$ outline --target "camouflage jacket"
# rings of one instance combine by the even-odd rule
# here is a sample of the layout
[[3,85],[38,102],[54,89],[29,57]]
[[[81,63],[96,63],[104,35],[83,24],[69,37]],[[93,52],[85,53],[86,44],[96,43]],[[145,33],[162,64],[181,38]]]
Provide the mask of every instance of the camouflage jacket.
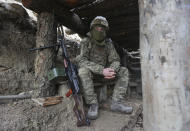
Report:
[[77,61],[79,68],[84,67],[88,68],[90,70],[95,74],[99,74],[102,75],[102,72],[104,68],[108,68],[109,67],[113,69],[117,72],[119,71],[120,67],[120,59],[118,54],[117,53],[111,40],[108,39],[104,42],[106,42],[105,46],[99,46],[95,44],[94,45],[90,39],[91,38],[84,38],[81,42],[81,50],[80,54],[77,58]]

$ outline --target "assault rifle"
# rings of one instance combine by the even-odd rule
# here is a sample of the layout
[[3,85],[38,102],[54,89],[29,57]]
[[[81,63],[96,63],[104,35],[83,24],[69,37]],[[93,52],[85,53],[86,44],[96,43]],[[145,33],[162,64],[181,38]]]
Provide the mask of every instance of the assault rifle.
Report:
[[71,62],[67,53],[66,47],[64,43],[64,35],[63,28],[59,27],[61,28],[58,28],[58,44],[57,44],[50,46],[42,47],[38,48],[30,49],[31,51],[38,50],[42,50],[48,48],[55,48],[53,47],[57,46],[61,47],[62,51],[62,55],[64,60],[64,64],[67,80],[68,78],[68,84],[70,89],[68,93],[65,95],[68,97],[72,94],[73,99],[74,97],[75,104],[73,110],[74,111],[77,118],[77,127],[86,125],[88,126],[90,125],[90,121],[87,118],[84,111],[83,102],[82,97],[80,93],[79,81],[77,75],[77,70],[76,66],[72,63]]

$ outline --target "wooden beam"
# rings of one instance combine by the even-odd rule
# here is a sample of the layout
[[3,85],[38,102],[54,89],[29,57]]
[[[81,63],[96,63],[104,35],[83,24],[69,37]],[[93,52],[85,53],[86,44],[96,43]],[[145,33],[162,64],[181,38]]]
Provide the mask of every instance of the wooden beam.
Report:
[[90,3],[96,0],[54,0],[55,2],[60,4],[65,5],[69,8],[72,9],[70,8],[75,8],[82,5]]
[[[95,16],[98,15],[107,16],[107,13],[110,12],[109,14],[115,15],[114,14],[115,14],[118,15],[116,14],[121,14],[121,10],[119,9],[123,9],[125,13],[126,12],[127,12],[131,11],[128,9],[135,9],[130,7],[133,7],[135,4],[136,8],[138,8],[136,0],[127,0],[129,1],[123,0],[104,0],[100,2],[94,2],[94,5],[93,3],[89,5],[87,5],[82,8],[79,7],[74,10],[74,12],[83,17]],[[136,9],[137,11],[138,13],[138,9]],[[113,12],[114,10],[114,13]]]
[[51,12],[53,7],[52,8],[53,3],[52,5],[52,0],[22,0],[22,2],[23,6],[37,13],[44,12]]
[[60,5],[60,7],[69,9],[74,8],[77,6],[78,6],[87,2],[87,0],[22,0],[22,4],[27,8],[29,8],[34,11],[37,12],[44,11],[42,10],[47,11],[47,9],[48,9],[52,10],[54,5],[54,3],[56,3]]
[[143,93],[143,127],[145,131],[189,131],[190,127],[190,70],[190,59],[189,61],[190,53],[190,16],[189,9],[190,1],[188,0],[172,1],[174,0],[161,1],[139,0],[140,12],[140,36],[141,62],[142,79]]
[[72,12],[67,9],[66,10],[66,6],[59,4],[50,0],[22,0],[23,5],[27,8],[32,10],[37,13],[46,12],[54,13],[55,17],[55,18],[58,22],[71,29],[77,33],[82,34],[80,35],[85,35],[88,30],[88,29],[78,15]]
[[60,7],[55,3],[54,2],[54,7],[58,7],[60,8],[54,8],[55,17],[58,22],[71,29],[75,32],[80,34],[81,35],[86,35],[86,33],[88,30],[88,29],[80,17],[76,14],[66,9]]

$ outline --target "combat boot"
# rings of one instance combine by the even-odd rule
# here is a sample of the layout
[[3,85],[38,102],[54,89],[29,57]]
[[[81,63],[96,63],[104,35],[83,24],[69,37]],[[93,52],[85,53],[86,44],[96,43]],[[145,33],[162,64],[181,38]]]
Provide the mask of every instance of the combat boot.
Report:
[[89,109],[88,112],[87,117],[92,120],[97,119],[98,115],[98,113],[99,105],[97,104],[92,104]]
[[112,101],[112,103],[110,107],[111,111],[119,112],[123,113],[130,114],[133,112],[133,108],[131,106],[127,106],[123,104],[120,102]]

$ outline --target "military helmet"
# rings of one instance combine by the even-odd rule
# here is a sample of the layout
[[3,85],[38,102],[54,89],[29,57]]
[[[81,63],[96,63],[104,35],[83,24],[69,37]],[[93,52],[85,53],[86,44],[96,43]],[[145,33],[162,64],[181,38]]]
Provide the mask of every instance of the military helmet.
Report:
[[91,30],[93,26],[96,25],[102,25],[106,27],[108,31],[109,27],[108,22],[105,17],[99,16],[98,16],[94,18],[91,23],[90,28]]

